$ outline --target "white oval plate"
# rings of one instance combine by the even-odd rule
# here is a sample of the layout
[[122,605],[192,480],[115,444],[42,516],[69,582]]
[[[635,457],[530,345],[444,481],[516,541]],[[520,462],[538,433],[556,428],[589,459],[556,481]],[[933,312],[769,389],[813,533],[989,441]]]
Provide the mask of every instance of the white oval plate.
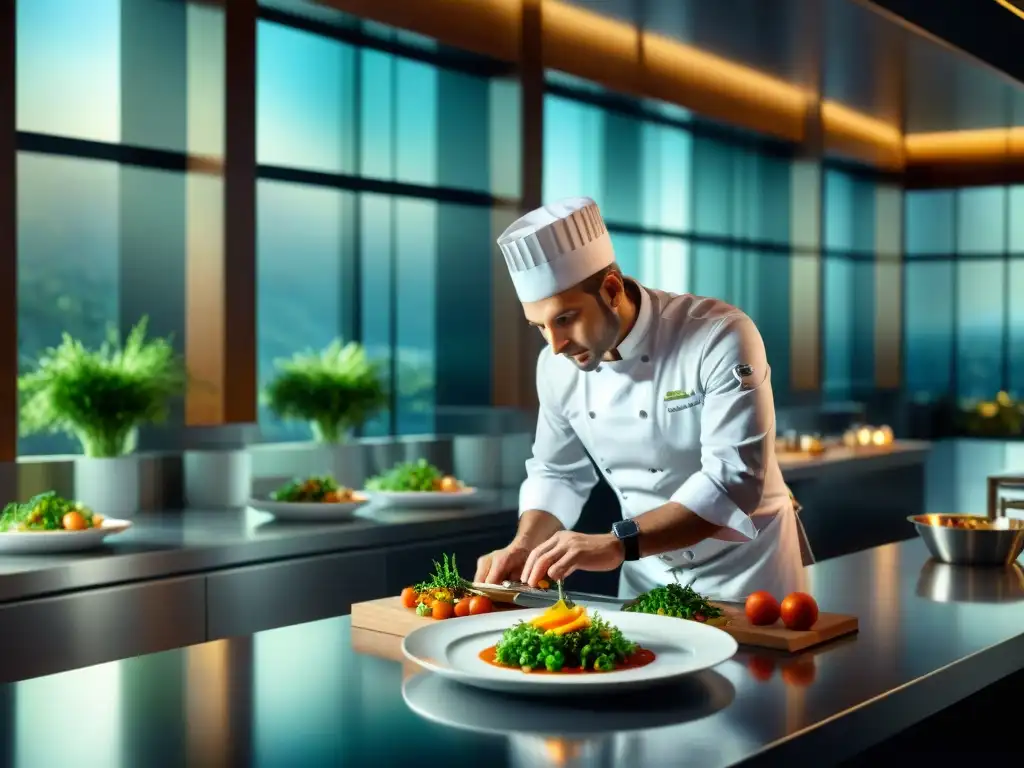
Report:
[[457,729],[490,735],[520,734],[580,738],[616,731],[648,730],[702,719],[727,707],[735,699],[735,688],[727,678],[715,671],[704,670],[665,687],[652,697],[649,691],[630,696],[606,698],[582,697],[575,699],[526,699],[479,690],[458,684],[434,674],[420,673],[407,677],[402,684],[403,700],[410,709],[424,719]]
[[0,533],[0,554],[45,554],[83,551],[101,546],[107,537],[121,533],[131,527],[131,521],[105,518],[101,527],[80,531],[51,531],[5,532]]
[[308,522],[324,522],[346,520],[352,517],[356,510],[369,503],[370,499],[364,494],[357,494],[354,502],[287,502],[268,499],[250,499],[249,506],[253,509],[271,514],[277,519],[283,521]]
[[399,492],[389,491],[364,491],[374,502],[383,505],[412,508],[438,508],[459,506],[479,493],[476,488],[464,488],[458,491]]
[[404,655],[427,670],[465,685],[506,693],[557,696],[620,692],[664,684],[701,670],[715,666],[731,658],[738,648],[736,641],[722,630],[703,624],[654,615],[610,611],[608,618],[630,640],[654,652],[655,660],[644,667],[604,673],[559,675],[524,673],[520,670],[500,668],[479,659],[479,652],[498,642],[503,632],[518,620],[528,621],[542,614],[544,610],[518,611],[513,618],[504,612],[465,617],[457,621],[440,621],[423,626],[405,637],[402,647]]

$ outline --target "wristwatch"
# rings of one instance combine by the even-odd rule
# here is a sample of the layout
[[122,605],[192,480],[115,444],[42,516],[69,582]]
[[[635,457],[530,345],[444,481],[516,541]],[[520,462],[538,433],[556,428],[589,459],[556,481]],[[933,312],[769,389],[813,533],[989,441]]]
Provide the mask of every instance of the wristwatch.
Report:
[[625,552],[625,561],[636,561],[640,559],[640,529],[638,523],[630,518],[613,523],[612,532],[623,544]]

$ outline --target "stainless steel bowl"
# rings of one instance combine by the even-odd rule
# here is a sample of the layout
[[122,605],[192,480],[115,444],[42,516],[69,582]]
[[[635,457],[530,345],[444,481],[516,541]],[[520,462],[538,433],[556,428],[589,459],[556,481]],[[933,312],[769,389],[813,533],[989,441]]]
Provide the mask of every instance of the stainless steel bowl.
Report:
[[908,517],[936,560],[947,564],[982,566],[1005,566],[1015,562],[1024,550],[1024,520],[1000,517],[993,520],[982,516],[946,514],[928,514]]

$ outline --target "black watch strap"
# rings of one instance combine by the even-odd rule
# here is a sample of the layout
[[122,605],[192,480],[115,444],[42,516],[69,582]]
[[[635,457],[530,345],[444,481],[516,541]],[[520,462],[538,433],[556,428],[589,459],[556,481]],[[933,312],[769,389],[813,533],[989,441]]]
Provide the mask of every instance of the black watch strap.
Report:
[[633,520],[624,520],[616,522],[613,526],[613,533],[622,543],[624,547],[624,557],[625,561],[636,561],[640,559],[640,532],[638,524]]

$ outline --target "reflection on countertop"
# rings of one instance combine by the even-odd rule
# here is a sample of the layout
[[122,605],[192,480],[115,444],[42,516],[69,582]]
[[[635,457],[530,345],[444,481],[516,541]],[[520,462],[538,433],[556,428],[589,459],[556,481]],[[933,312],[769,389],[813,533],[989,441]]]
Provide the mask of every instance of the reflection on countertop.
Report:
[[0,557],[0,602],[99,586],[244,565],[279,558],[299,557],[369,547],[378,547],[417,542],[428,536],[442,536],[482,531],[514,523],[519,491],[482,491],[471,505],[449,509],[404,509],[371,505],[359,509],[351,520],[321,524],[277,522],[271,515],[248,508],[216,511],[190,510],[159,513],[142,513],[133,518],[133,527],[124,533],[108,539],[104,546],[87,552],[52,555],[24,555]]
[[[828,754],[833,763],[1024,666],[1024,614],[1015,602],[938,602],[918,594],[918,583],[935,569],[922,542],[915,539],[811,566],[808,585],[824,609],[858,615],[860,634],[795,655],[743,647],[734,658],[675,687],[652,689],[646,696],[577,703],[567,709],[551,701],[539,705],[458,687],[428,676],[402,658],[399,640],[353,630],[346,616],[0,686],[0,763],[26,768],[41,765],[250,765],[254,766],[363,764],[392,765],[486,765],[719,766],[757,759],[806,762],[808,755]],[[62,724],[61,739],[51,739],[52,713],[57,705],[91,713]],[[984,575],[950,570],[947,575],[958,595]]]

